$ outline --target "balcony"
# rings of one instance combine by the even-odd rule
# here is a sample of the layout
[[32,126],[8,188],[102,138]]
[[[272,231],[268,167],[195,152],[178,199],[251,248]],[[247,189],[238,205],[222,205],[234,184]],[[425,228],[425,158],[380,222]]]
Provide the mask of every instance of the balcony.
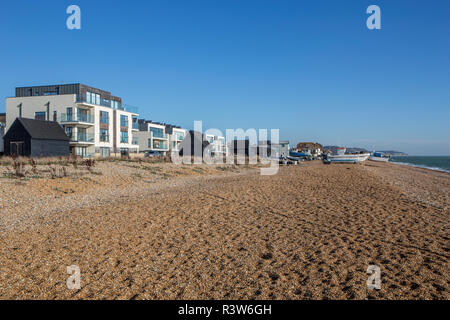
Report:
[[152,131],[151,129],[151,132],[152,138],[157,139],[162,139],[166,140],[168,139],[168,135],[164,133],[156,131]]
[[139,123],[135,122],[133,122],[132,125],[132,129],[135,130],[139,130]]
[[176,133],[175,135],[175,139],[179,141],[183,141],[184,140],[184,136],[185,135],[181,134]]
[[154,141],[153,144],[153,150],[161,151],[165,151],[169,149],[168,144],[166,143],[161,142],[157,141]]
[[[76,98],[76,103],[80,103],[94,105],[102,106],[106,107],[111,108],[111,101],[100,98],[99,100],[93,99],[88,99],[86,94],[78,94]],[[121,106],[120,103],[119,106]]]
[[123,104],[117,109],[121,110],[136,114],[140,113],[139,112],[139,108],[134,106]]
[[94,98],[88,99],[88,98],[86,94],[80,94],[76,96],[76,103],[101,106],[116,109],[126,111],[131,113],[138,114],[138,108],[133,106],[128,105],[119,103],[117,101],[117,107],[113,108],[113,105],[111,100],[107,100],[102,98],[98,99],[92,99]]
[[79,114],[81,113],[73,114],[63,114],[65,113],[61,114],[61,123],[85,123],[94,124],[94,116],[89,114]]
[[70,137],[70,142],[77,143],[94,143],[94,134],[89,133],[85,133],[81,132],[82,133],[73,134]]

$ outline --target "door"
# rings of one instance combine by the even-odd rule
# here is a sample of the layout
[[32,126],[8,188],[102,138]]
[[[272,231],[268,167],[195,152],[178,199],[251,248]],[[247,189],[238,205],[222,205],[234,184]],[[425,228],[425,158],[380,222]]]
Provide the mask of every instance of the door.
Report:
[[22,141],[18,141],[20,142],[10,142],[10,151],[11,155],[16,156],[24,156],[24,142]]

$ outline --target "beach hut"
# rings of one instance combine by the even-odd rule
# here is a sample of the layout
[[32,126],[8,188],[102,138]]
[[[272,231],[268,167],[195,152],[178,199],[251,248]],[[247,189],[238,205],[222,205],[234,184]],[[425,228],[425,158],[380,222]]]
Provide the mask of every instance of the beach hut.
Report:
[[6,133],[4,137],[4,149],[5,155],[16,156],[39,157],[68,156],[70,152],[69,139],[64,130],[57,122],[21,118],[17,118]]

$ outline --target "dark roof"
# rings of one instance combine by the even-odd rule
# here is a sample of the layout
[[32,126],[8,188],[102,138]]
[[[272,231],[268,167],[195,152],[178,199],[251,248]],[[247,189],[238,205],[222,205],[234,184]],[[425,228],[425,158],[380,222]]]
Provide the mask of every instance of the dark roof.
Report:
[[19,122],[30,135],[32,139],[58,140],[68,141],[69,138],[63,129],[58,122],[39,120],[23,118],[17,118],[14,122]]

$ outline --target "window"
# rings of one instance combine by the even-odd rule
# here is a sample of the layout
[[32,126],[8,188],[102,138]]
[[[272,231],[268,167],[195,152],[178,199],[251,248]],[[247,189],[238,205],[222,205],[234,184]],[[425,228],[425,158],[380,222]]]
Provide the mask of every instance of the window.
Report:
[[120,120],[120,126],[123,127],[128,127],[128,116],[124,115],[121,115]]
[[53,114],[53,121],[56,122],[57,120],[57,111],[54,111]]
[[159,128],[150,127],[150,131],[152,132],[153,136],[154,137],[161,138],[165,138],[164,132],[163,129]]
[[86,92],[86,102],[92,104],[100,105],[101,101],[101,98],[99,94],[92,93],[90,92]]
[[110,155],[110,148],[100,147],[100,156],[103,157],[109,157]]
[[128,143],[128,132],[126,131],[122,132],[121,133],[121,143]]
[[148,147],[151,148],[152,148],[151,139],[148,139]]
[[184,138],[184,134],[179,132],[175,132],[176,139],[179,140],[183,140]]
[[104,129],[100,129],[100,142],[109,142],[109,137],[108,130]]
[[100,111],[100,123],[105,124],[109,124],[109,113],[105,111]]
[[71,127],[67,127],[66,126],[65,131],[67,135],[67,136],[72,137],[73,132],[73,128]]
[[38,120],[45,120],[46,118],[46,112],[35,112],[35,119]]

